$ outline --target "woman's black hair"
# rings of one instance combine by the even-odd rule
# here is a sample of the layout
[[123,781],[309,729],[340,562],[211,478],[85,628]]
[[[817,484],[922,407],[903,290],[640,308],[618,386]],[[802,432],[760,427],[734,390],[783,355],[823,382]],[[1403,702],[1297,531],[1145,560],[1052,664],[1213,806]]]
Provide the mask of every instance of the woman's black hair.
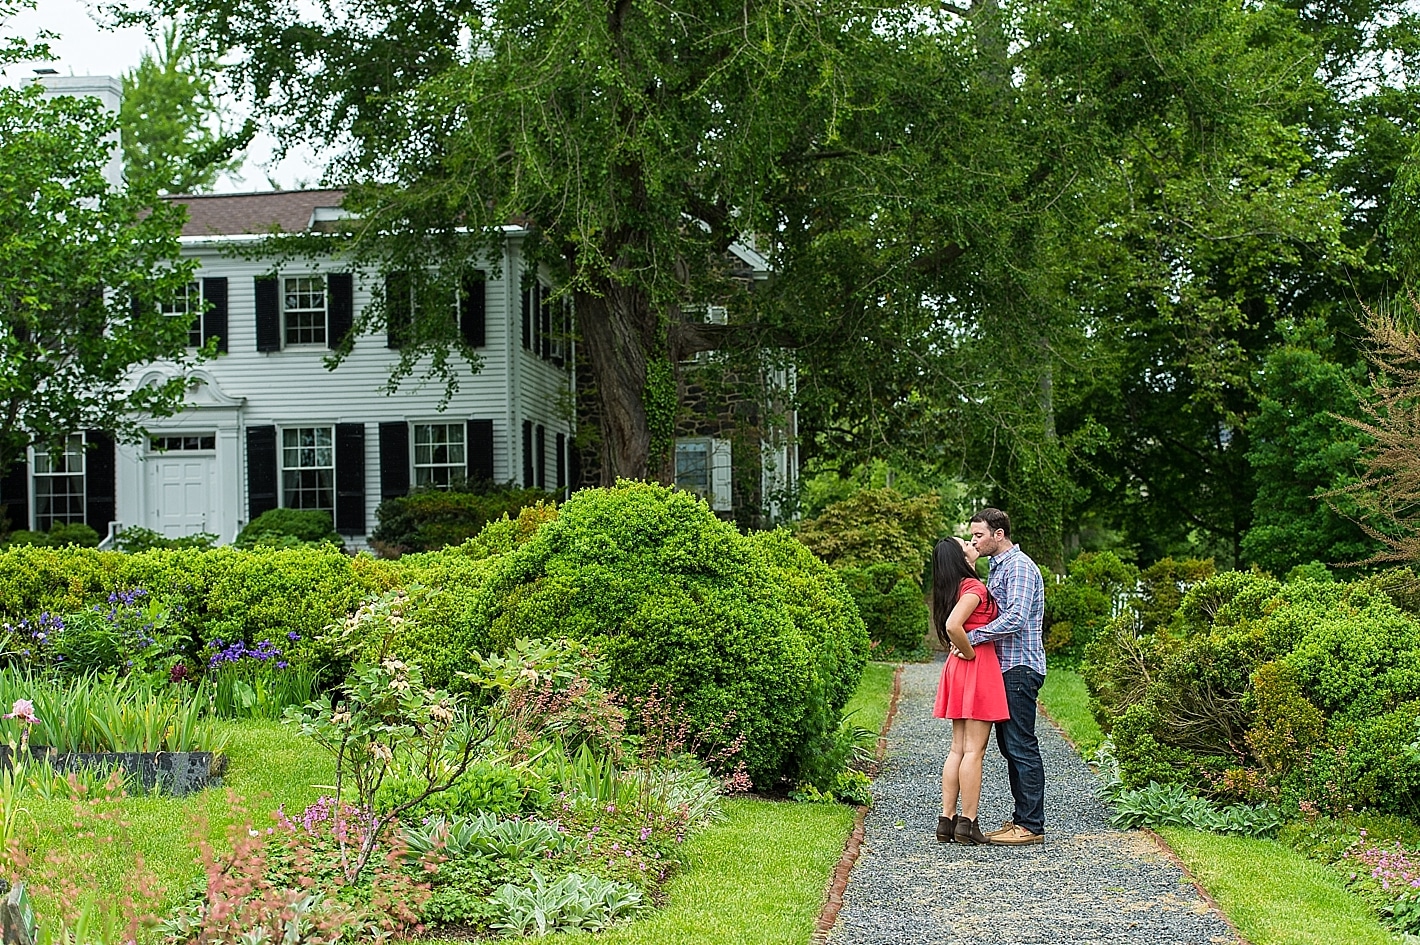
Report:
[[964,579],[977,577],[977,573],[968,562],[964,551],[956,539],[939,540],[935,547],[932,562],[932,621],[938,638],[944,646],[950,646],[950,639],[945,629],[947,620],[959,599],[961,584]]

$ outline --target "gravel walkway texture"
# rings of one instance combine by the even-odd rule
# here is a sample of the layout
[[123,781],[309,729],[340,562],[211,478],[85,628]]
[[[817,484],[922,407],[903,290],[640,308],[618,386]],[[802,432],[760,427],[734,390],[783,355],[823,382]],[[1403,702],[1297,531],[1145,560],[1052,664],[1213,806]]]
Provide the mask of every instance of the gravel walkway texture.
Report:
[[[1096,797],[1098,778],[1043,715],[1036,724],[1047,775],[1046,836],[1044,844],[1015,848],[938,844],[933,834],[940,807],[940,771],[950,740],[950,723],[931,716],[942,661],[905,667],[897,716],[889,735],[886,763],[873,787],[874,805],[866,819],[863,849],[850,875],[836,925],[826,940],[832,945],[927,945],[1011,945],[1033,943],[1096,945],[1217,945],[1240,942],[1237,935],[1148,834],[1110,828],[1108,808]],[[1010,816],[1012,806],[1004,760],[995,748],[994,732],[985,765],[981,821],[983,830],[993,829]]]

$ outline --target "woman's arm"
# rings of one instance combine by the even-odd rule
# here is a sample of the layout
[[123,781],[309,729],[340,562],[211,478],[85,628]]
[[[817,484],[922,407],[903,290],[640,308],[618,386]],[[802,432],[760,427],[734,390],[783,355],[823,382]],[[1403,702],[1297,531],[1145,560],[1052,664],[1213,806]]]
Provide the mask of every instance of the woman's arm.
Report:
[[978,595],[969,592],[962,594],[947,619],[945,629],[960,658],[968,660],[974,659],[974,650],[964,629],[964,623],[982,602]]

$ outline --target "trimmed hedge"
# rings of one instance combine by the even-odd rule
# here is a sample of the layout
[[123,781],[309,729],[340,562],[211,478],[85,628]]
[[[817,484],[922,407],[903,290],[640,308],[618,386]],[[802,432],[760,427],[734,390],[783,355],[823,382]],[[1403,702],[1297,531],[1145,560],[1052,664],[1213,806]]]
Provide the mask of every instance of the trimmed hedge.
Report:
[[456,686],[473,653],[497,652],[524,638],[572,637],[600,645],[614,686],[632,701],[655,690],[684,705],[693,734],[706,754],[742,738],[741,759],[755,783],[764,788],[824,767],[820,757],[841,749],[834,741],[843,709],[865,667],[869,643],[866,628],[843,581],[785,531],[744,537],[691,494],[655,485],[626,482],[613,489],[583,490],[564,506],[534,505],[490,524],[462,546],[387,561],[343,554],[328,545],[282,549],[162,549],[137,554],[29,547],[0,550],[0,616],[12,620],[45,612],[69,613],[107,598],[108,593],[143,587],[171,605],[189,655],[202,660],[211,640],[276,643],[290,662],[322,671],[327,682],[340,677],[346,667],[324,628],[342,620],[369,596],[396,588],[408,588],[412,603],[394,639],[364,641],[372,656],[385,649],[420,664],[430,685]]

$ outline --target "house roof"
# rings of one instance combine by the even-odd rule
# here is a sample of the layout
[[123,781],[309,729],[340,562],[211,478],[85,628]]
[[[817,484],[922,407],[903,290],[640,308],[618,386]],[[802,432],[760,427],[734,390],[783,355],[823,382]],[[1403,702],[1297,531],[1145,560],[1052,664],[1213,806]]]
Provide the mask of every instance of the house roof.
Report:
[[342,189],[277,191],[238,194],[180,195],[164,198],[187,207],[188,216],[181,234],[187,237],[222,236],[270,233],[274,230],[295,233],[322,228],[314,224],[334,219],[345,193]]

